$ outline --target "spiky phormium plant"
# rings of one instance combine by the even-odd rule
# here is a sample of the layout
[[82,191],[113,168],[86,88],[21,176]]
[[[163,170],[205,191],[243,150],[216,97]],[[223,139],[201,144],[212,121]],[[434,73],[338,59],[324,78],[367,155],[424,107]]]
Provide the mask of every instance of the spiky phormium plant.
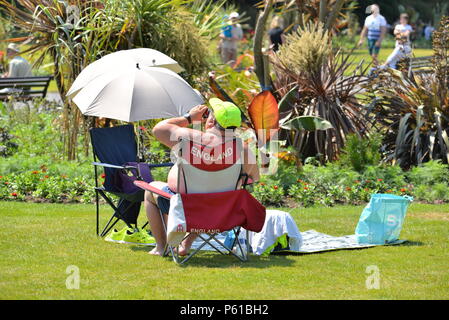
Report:
[[345,142],[347,133],[355,133],[365,136],[367,123],[365,119],[362,107],[356,96],[362,90],[362,86],[366,79],[363,75],[367,69],[362,69],[362,63],[356,66],[354,70],[350,71],[351,65],[350,54],[345,54],[341,52],[333,53],[328,31],[320,24],[314,25],[310,24],[303,29],[299,29],[296,34],[287,37],[286,42],[274,57],[273,62],[276,78],[274,82],[276,93],[290,102],[281,104],[281,114],[282,118],[306,115],[320,117],[330,122],[334,128],[323,131],[286,133],[287,140],[305,157],[320,155],[321,162],[337,159],[339,153]]
[[434,55],[431,73],[419,73],[408,75],[397,70],[390,69],[380,73],[378,78],[374,79],[366,88],[371,91],[371,101],[372,112],[375,122],[383,127],[385,131],[383,146],[388,155],[387,159],[405,168],[433,159],[437,159],[449,164],[449,54],[449,20],[447,17],[442,19],[439,29],[435,31],[433,44]]

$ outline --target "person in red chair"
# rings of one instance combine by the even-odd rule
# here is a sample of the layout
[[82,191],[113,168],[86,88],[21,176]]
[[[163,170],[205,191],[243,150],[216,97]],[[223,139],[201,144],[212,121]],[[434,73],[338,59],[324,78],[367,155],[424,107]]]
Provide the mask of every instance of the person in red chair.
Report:
[[[182,117],[173,118],[161,121],[153,129],[153,133],[160,142],[173,149],[177,145],[179,140],[184,138],[199,142],[203,145],[210,146],[216,146],[236,137],[234,130],[241,126],[241,112],[239,108],[230,102],[225,102],[213,97],[210,101],[210,109],[205,105],[199,105],[193,108]],[[153,255],[164,255],[164,251],[167,243],[167,235],[162,220],[161,221],[159,210],[164,214],[165,225],[167,224],[167,220],[170,202],[162,197],[159,197],[148,191],[145,192],[145,208],[152,233],[156,240],[157,246],[149,253]],[[243,145],[243,173],[248,175],[248,178],[254,181],[259,181],[259,171],[254,154],[249,149],[247,145]],[[175,164],[169,172],[167,183],[158,181],[154,181],[150,185],[154,186],[170,194],[184,191],[176,190],[178,178],[178,171]],[[182,256],[186,255],[197,235],[191,233],[181,244],[178,249],[178,254]],[[204,124],[205,132],[187,127],[192,124],[196,127]]]

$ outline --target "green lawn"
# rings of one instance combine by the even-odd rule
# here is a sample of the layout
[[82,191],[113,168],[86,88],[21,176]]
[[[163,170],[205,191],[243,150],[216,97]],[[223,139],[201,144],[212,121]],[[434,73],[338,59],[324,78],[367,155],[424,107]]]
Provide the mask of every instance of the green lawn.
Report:
[[[353,52],[354,60],[351,62],[355,65],[354,66],[360,62],[362,59],[366,63],[371,63],[371,58],[368,52],[368,48],[362,47]],[[413,56],[416,57],[430,56],[434,54],[432,49],[425,49],[417,48],[413,50]],[[392,52],[394,48],[382,48],[379,53],[379,57],[378,58],[380,63],[381,63],[385,62],[388,57]]]
[[[412,204],[401,237],[410,241],[404,245],[293,256],[252,257],[248,263],[239,263],[234,258],[213,253],[201,253],[185,267],[176,266],[170,258],[148,256],[146,248],[108,243],[97,238],[94,234],[94,205],[71,205],[0,202],[0,212],[1,220],[0,299],[235,299],[449,299],[448,247],[449,205],[434,205]],[[301,231],[313,229],[334,235],[353,234],[362,207],[341,206],[333,208],[322,208],[296,209],[292,213]],[[66,289],[66,267],[76,265],[80,271],[80,290],[70,290]],[[380,289],[367,289],[365,283],[367,275],[366,268],[373,265],[380,269]]]

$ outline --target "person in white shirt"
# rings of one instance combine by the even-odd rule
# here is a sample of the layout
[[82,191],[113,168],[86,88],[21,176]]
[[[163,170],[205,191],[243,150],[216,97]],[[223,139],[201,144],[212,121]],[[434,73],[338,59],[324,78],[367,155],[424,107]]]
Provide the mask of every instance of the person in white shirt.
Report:
[[394,30],[394,34],[396,38],[396,43],[395,48],[386,61],[384,65],[391,68],[395,68],[398,61],[409,56],[412,51],[411,47],[410,36],[414,29],[408,24],[409,18],[407,14],[404,13],[400,15],[400,23],[396,26]]
[[27,60],[20,56],[19,55],[19,50],[17,44],[12,43],[7,46],[7,56],[10,60],[9,65],[8,72],[4,73],[2,77],[6,78],[7,77],[28,77],[32,76],[31,71],[31,67]]
[[236,61],[237,57],[238,42],[243,39],[243,32],[241,26],[237,23],[240,15],[236,12],[232,12],[229,17],[230,27],[230,36],[228,36],[228,32],[223,31],[220,35],[221,40],[220,45],[221,55],[223,63],[228,63],[228,64],[232,63]]
[[435,30],[432,25],[429,24],[425,27],[424,31],[424,35],[425,39],[429,41],[432,40],[432,34],[434,31]]
[[372,13],[365,20],[364,26],[362,30],[358,44],[359,47],[363,44],[365,37],[368,39],[368,44],[369,52],[374,64],[377,65],[378,61],[378,56],[381,46],[383,40],[387,30],[387,22],[385,18],[380,14],[380,9],[377,4],[373,4],[367,8],[367,13],[370,12]]
[[[10,43],[7,48],[7,56],[10,60],[9,64],[8,71],[4,73],[1,77],[3,78],[22,77],[31,77],[32,75],[31,71],[31,67],[27,60],[19,56],[19,50],[17,45],[13,43]],[[11,88],[4,88],[0,90],[0,93],[5,94],[16,92],[21,90]]]

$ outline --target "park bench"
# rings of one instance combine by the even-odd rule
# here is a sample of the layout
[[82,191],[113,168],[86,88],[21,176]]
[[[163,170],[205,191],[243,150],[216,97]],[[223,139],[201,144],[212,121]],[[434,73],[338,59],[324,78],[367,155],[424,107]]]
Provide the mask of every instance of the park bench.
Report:
[[425,56],[423,57],[414,57],[410,59],[409,71],[410,71],[416,74],[417,73],[427,73],[432,72],[432,60],[433,56]]
[[34,76],[32,77],[22,77],[0,78],[0,91],[5,88],[10,88],[15,89],[10,92],[0,92],[0,100],[6,100],[12,96],[15,98],[22,100],[30,100],[37,97],[45,98],[48,88],[50,82],[53,78],[53,76]]

